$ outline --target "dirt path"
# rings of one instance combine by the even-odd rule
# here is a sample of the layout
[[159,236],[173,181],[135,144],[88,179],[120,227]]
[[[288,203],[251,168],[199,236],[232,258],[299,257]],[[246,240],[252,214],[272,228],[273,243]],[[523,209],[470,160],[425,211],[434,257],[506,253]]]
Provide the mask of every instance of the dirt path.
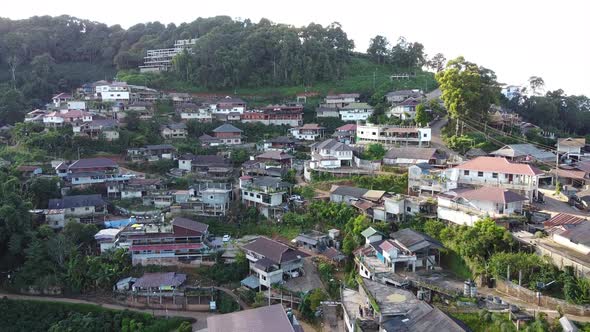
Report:
[[151,314],[162,317],[175,317],[192,318],[196,321],[192,324],[193,330],[199,330],[207,327],[206,321],[208,316],[216,315],[216,313],[206,312],[185,311],[150,309],[139,309],[120,305],[112,304],[69,298],[44,296],[35,296],[15,294],[0,293],[0,297],[5,297],[10,299],[23,300],[32,300],[54,302],[86,304],[97,305],[104,308],[116,310],[127,310]]

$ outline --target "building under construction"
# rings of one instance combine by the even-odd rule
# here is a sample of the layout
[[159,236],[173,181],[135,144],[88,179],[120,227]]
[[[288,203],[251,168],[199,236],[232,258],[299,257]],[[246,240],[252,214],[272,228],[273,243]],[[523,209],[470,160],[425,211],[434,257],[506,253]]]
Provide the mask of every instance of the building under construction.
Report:
[[172,65],[172,61],[174,57],[182,52],[186,49],[190,53],[192,53],[192,46],[196,44],[197,39],[176,40],[173,48],[157,49],[147,50],[147,54],[144,58],[144,64],[139,67],[141,73],[150,72],[157,72],[166,71],[170,69]]

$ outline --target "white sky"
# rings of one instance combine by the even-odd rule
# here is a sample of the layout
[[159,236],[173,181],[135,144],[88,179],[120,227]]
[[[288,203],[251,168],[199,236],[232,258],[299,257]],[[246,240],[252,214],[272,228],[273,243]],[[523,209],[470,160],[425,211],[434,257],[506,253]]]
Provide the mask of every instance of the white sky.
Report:
[[340,22],[350,38],[354,39],[357,50],[365,51],[371,37],[377,34],[384,35],[393,43],[402,35],[410,41],[418,41],[425,45],[426,51],[430,56],[440,51],[449,59],[462,55],[468,60],[489,68],[495,71],[500,82],[510,84],[524,84],[529,77],[534,75],[543,77],[549,89],[563,88],[567,94],[585,94],[590,96],[590,0],[565,0],[561,1],[539,0],[418,0],[411,1],[387,0],[362,1],[342,0],[338,1],[316,0],[233,0],[201,1],[111,0],[90,1],[42,0],[21,0],[17,2],[3,2],[0,16],[19,19],[37,15],[67,15],[103,22],[109,25],[118,24],[126,28],[139,22],[158,21],[165,23],[189,22],[199,17],[226,15],[236,18],[250,18],[254,23],[264,16],[272,21],[300,26],[313,22],[325,25],[335,21]]

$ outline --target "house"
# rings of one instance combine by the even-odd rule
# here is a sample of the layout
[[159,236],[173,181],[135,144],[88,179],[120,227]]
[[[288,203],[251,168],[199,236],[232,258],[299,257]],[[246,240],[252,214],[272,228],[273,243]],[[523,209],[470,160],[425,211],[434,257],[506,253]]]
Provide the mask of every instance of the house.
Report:
[[347,124],[337,128],[332,136],[338,141],[342,143],[348,144],[352,144],[355,143],[356,133],[356,128],[357,128],[356,124]]
[[209,123],[213,121],[213,115],[211,110],[207,107],[203,105],[199,105],[191,103],[180,104],[180,105],[176,106],[175,110],[182,120],[195,120],[199,122],[205,123]]
[[279,151],[268,151],[263,153],[256,156],[255,159],[257,161],[263,163],[268,167],[273,166],[278,166],[284,169],[291,169],[292,165],[293,156],[285,152]]
[[345,328],[345,332],[368,331],[391,332],[448,332],[458,332],[471,331],[466,327],[436,307],[418,299],[411,291],[388,286],[371,280],[363,279],[359,281],[359,291],[343,288],[341,292],[341,303]]
[[242,176],[239,181],[241,200],[246,206],[251,206],[256,207],[261,214],[270,219],[276,219],[282,216],[283,212],[285,211],[286,195],[290,190],[290,184],[283,182],[280,178],[265,176],[258,177]]
[[503,157],[511,161],[518,162],[529,162],[533,161],[550,162],[555,162],[556,158],[555,154],[549,151],[542,150],[531,144],[513,144],[511,145],[506,145],[498,150],[494,151],[489,154],[492,156],[499,157]]
[[223,182],[208,182],[199,182],[191,186],[189,191],[193,193],[186,202],[180,204],[180,213],[188,213],[192,215],[207,216],[217,217],[226,215],[229,209],[233,196],[233,189],[231,183]]
[[347,205],[352,205],[353,202],[359,199],[369,191],[369,189],[340,185],[333,185],[330,191],[330,201],[336,203],[343,203]]
[[57,176],[64,179],[72,185],[85,185],[101,183],[112,181],[123,181],[129,179],[122,176],[117,163],[110,159],[102,157],[95,158],[88,158],[77,160],[73,162],[69,162],[65,161],[58,164],[55,168]]
[[585,138],[568,138],[559,138],[557,141],[557,149],[558,153],[576,156],[580,157],[579,156],[584,153],[584,148],[586,144]]
[[242,143],[242,130],[230,124],[226,123],[218,127],[213,130],[213,136],[204,135],[199,138],[204,145],[212,146],[225,145],[238,145]]
[[408,169],[408,192],[413,195],[419,195],[423,192],[427,192],[432,195],[449,190],[445,172],[443,170],[436,168],[432,165],[427,163],[422,163],[409,166]]
[[148,179],[132,178],[127,181],[121,181],[107,182],[107,196],[110,197],[125,199],[142,198],[165,188],[160,179]]
[[233,172],[233,168],[229,159],[223,156],[217,155],[195,155],[188,153],[189,154],[184,154],[178,158],[178,168],[184,171],[193,173],[202,178],[217,179],[226,178],[231,176]]
[[16,168],[16,170],[24,177],[32,177],[37,175],[41,175],[43,172],[42,167],[38,166],[30,165],[22,165]]
[[235,112],[240,114],[244,113],[246,109],[246,105],[247,105],[245,101],[239,98],[235,97],[226,96],[225,98],[219,100],[216,108],[213,113],[228,113]]
[[552,169],[550,172],[557,175],[557,179],[562,185],[566,186],[570,186],[574,188],[579,188],[583,190],[590,182],[590,161],[581,161],[570,164],[566,164],[560,165],[558,169]]
[[310,169],[331,168],[351,167],[353,159],[353,150],[349,145],[340,142],[335,139],[329,139],[324,141],[315,143],[310,146],[311,152],[311,160],[308,164]]
[[173,292],[182,286],[186,280],[186,275],[174,272],[158,272],[154,273],[144,273],[142,277],[138,278],[132,286],[132,290],[139,293],[143,292],[148,293],[156,293],[172,291]]
[[94,238],[99,245],[101,254],[115,247],[115,242],[119,233],[120,233],[122,229],[116,228],[105,228],[107,229],[102,229],[95,234]]
[[180,138],[183,139],[187,137],[188,133],[186,124],[182,123],[170,123],[172,124],[163,125],[160,127],[160,131],[161,135],[164,139],[176,139]]
[[531,200],[537,197],[538,193],[539,180],[543,172],[539,169],[529,164],[514,163],[509,161],[505,158],[495,157],[479,157],[468,161],[445,171],[445,175],[448,182],[449,188],[457,188],[460,186],[479,186],[498,187],[519,192]]
[[74,125],[78,124],[92,122],[93,118],[92,114],[84,111],[76,110],[69,110],[65,109],[65,110],[54,111],[43,116],[43,125],[48,128],[61,127],[68,124]]
[[67,219],[75,219],[80,221],[89,220],[94,220],[95,217],[104,216],[107,212],[106,203],[99,194],[93,194],[89,195],[80,195],[66,196],[60,199],[50,199],[48,203],[48,210],[64,210],[64,217]]
[[24,122],[26,123],[30,122],[31,123],[43,123],[43,120],[44,116],[48,114],[48,112],[44,110],[36,109],[32,111],[25,114]]
[[383,165],[407,166],[419,164],[442,164],[445,159],[436,152],[438,151],[434,148],[406,147],[397,148],[397,147],[388,150],[383,158]]
[[523,213],[523,205],[528,202],[528,198],[509,190],[498,187],[488,187],[484,186],[476,189],[458,189],[437,195],[437,200],[438,204],[437,213],[439,219],[446,220],[461,225],[473,226],[475,222],[487,216],[494,218],[499,218]]
[[263,236],[262,236],[242,246],[250,265],[250,270],[254,275],[258,277],[259,286],[271,287],[272,284],[279,283],[285,279],[284,275],[292,275],[291,273],[296,271],[299,272],[303,266],[303,258],[307,257],[308,255],[296,249],[290,247],[284,244]]
[[53,106],[56,108],[60,108],[62,104],[67,104],[67,102],[73,100],[73,98],[71,94],[67,93],[60,93],[52,97]]
[[108,102],[130,102],[130,88],[126,82],[113,82],[109,83],[105,82],[103,83],[97,83],[95,86],[95,97],[103,101]]
[[378,125],[367,123],[363,124],[357,124],[356,136],[357,138],[357,143],[367,144],[368,143],[379,143],[387,146],[408,145],[429,146],[431,139],[431,128],[423,127],[384,125]]
[[186,218],[176,217],[170,223],[148,224],[137,224],[129,225],[119,233],[118,246],[123,247],[128,247],[132,257],[132,261],[133,265],[147,265],[151,264],[170,265],[175,265],[179,263],[198,263],[209,258],[213,253],[210,249],[207,243],[208,234],[208,225]]
[[465,153],[465,157],[466,157],[469,159],[473,159],[477,157],[486,156],[488,156],[488,153],[487,153],[483,150],[479,148],[471,148]]
[[134,161],[138,160],[153,161],[159,160],[166,159],[172,160],[176,158],[177,149],[173,145],[167,144],[161,144],[159,145],[147,145],[143,147],[137,148],[131,148],[127,149],[127,157]]
[[118,121],[111,119],[94,119],[89,122],[84,122],[80,124],[75,124],[73,127],[73,131],[76,136],[80,136],[87,137],[93,139],[103,138],[107,141],[119,140]]
[[133,113],[138,115],[139,119],[145,120],[147,119],[151,119],[154,113],[154,103],[147,101],[135,101],[128,104],[125,108],[125,113],[116,113],[117,119],[122,119],[126,117],[129,113]]
[[[440,250],[444,248],[441,242],[423,233],[407,228],[390,234],[390,242],[394,248],[400,247],[415,256],[416,260],[412,269],[418,268],[433,269],[440,264]],[[395,264],[395,255],[390,255],[392,269]],[[380,245],[381,248],[388,248],[388,245]],[[437,263],[436,256],[439,255]]]
[[319,118],[336,118],[340,117],[340,114],[338,108],[334,107],[329,107],[321,106],[317,108],[316,109],[316,116]]
[[265,140],[262,144],[262,150],[267,151],[281,151],[289,153],[293,152],[295,148],[296,144],[295,140],[286,136],[277,137]]
[[372,115],[374,110],[373,107],[366,103],[358,103],[354,102],[340,108],[339,109],[339,116],[342,121],[358,121],[360,120],[365,121]]
[[298,247],[302,247],[313,252],[318,253],[324,252],[330,245],[330,238],[328,234],[322,233],[318,231],[311,231],[311,232],[299,234],[293,241]]
[[293,332],[298,332],[303,330],[290,310],[286,311],[281,304],[276,304],[227,314],[209,316],[207,319],[207,332],[225,332],[229,331],[236,332]]
[[411,120],[415,118],[416,114],[416,106],[422,102],[418,99],[413,98],[409,98],[396,104],[391,108],[387,114],[388,117],[394,117],[398,118],[402,120]]
[[508,85],[504,87],[503,87],[501,91],[501,92],[507,99],[511,100],[515,98],[519,98],[521,95],[522,88],[521,86],[513,85]]
[[361,234],[365,239],[365,246],[369,246],[373,243],[380,242],[383,240],[384,234],[378,231],[372,227],[368,227],[368,228],[361,232]]
[[421,99],[424,97],[422,92],[419,90],[397,90],[399,91],[394,91],[390,92],[385,95],[386,100],[391,104],[394,104],[399,103],[410,98],[417,99]]
[[327,95],[325,99],[325,105],[329,107],[338,108],[339,108],[343,107],[352,103],[358,102],[360,97],[360,94],[356,93],[348,93],[344,94],[341,94]]
[[303,140],[314,141],[323,138],[325,131],[325,127],[320,126],[314,123],[309,123],[299,127],[289,129],[290,134],[295,138],[299,140]]
[[245,112],[242,116],[241,121],[245,123],[252,122],[258,122],[267,125],[284,125],[293,127],[297,127],[303,125],[303,104],[290,103],[289,104],[275,105],[268,105],[260,110],[253,110]]
[[579,209],[585,211],[590,211],[590,189],[585,189],[587,190],[583,190],[576,192],[576,194],[570,199],[575,202],[574,206],[575,206]]

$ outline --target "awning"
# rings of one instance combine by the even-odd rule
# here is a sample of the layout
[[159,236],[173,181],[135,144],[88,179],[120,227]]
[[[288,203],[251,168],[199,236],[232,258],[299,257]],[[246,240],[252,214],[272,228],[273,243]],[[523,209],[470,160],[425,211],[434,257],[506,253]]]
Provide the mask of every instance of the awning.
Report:
[[259,279],[258,277],[254,275],[251,275],[241,281],[241,284],[251,289],[256,289],[260,287]]

